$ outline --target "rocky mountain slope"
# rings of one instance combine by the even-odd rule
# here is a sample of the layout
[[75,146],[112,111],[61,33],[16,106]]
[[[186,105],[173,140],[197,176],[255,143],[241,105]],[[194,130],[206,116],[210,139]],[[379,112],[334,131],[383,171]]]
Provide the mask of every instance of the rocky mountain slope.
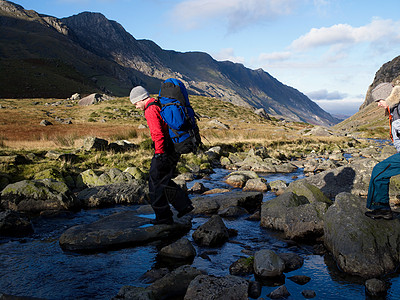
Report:
[[372,84],[368,88],[365,99],[364,103],[360,106],[360,110],[366,107],[373,102],[371,95],[371,91],[379,84],[385,82],[391,82],[396,85],[400,85],[400,55],[392,60],[386,63],[376,72],[375,77]]
[[374,80],[368,88],[364,102],[360,107],[359,111],[356,114],[334,126],[334,128],[345,133],[367,138],[374,138],[372,137],[388,139],[389,137],[389,125],[387,116],[385,116],[384,110],[377,107],[371,96],[371,91],[379,84],[383,82],[390,82],[395,85],[400,85],[400,55],[392,60],[386,63],[376,72]]
[[140,84],[156,94],[161,81],[169,77],[175,77],[182,80],[192,94],[216,97],[238,105],[255,108],[264,108],[266,112],[274,116],[321,125],[333,125],[339,120],[323,110],[306,96],[297,90],[283,84],[262,69],[254,70],[249,69],[240,64],[216,61],[209,54],[198,52],[183,53],[162,49],[150,40],[137,40],[115,21],[111,21],[101,14],[85,12],[71,17],[60,19],[39,14],[4,0],[0,0],[0,67],[6,71],[0,77],[1,82],[5,83],[0,89],[0,97],[68,97],[76,92],[87,93],[99,90],[121,96],[127,96],[132,86]]

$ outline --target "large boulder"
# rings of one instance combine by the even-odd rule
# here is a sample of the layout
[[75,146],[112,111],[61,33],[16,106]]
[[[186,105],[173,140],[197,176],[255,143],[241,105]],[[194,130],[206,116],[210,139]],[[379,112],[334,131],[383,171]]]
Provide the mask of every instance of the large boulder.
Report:
[[245,186],[246,182],[251,179],[256,179],[260,177],[255,172],[251,171],[236,171],[229,174],[226,179],[226,183],[227,183],[232,186],[237,188],[241,188]]
[[252,213],[258,208],[259,208],[262,202],[263,196],[262,192],[245,192],[242,191],[238,192],[230,192],[213,196],[204,196],[193,198],[192,201],[194,207],[193,214],[217,214],[222,211],[229,207],[240,207],[245,208],[248,212]]
[[289,184],[289,185],[285,192],[292,192],[299,196],[303,196],[307,198],[307,200],[311,203],[322,202],[331,205],[333,202],[323,194],[321,190],[315,186],[311,184],[306,181],[294,181]]
[[138,216],[135,211],[124,211],[101,219],[93,223],[73,226],[65,231],[61,236],[59,240],[60,245],[63,250],[74,251],[98,251],[144,244],[157,240],[165,239],[180,236],[187,232],[191,229],[191,221],[189,217],[185,217],[175,220],[174,224],[170,225],[152,225],[149,218]]
[[93,93],[79,100],[78,105],[82,106],[86,106],[95,104],[100,102],[105,101],[112,99],[113,98],[104,94],[94,93]]
[[96,172],[91,169],[81,172],[77,177],[76,181],[76,185],[78,188],[93,187],[107,185],[117,183],[129,183],[133,182],[133,185],[137,181],[135,175],[137,175],[138,179],[145,177],[139,175],[138,169],[136,174],[134,173],[135,169],[131,168],[124,172],[116,168],[112,168],[107,170],[101,174],[96,174]]
[[[263,203],[261,210],[261,226],[277,230],[283,231],[286,237],[290,239],[306,239],[320,237],[323,233],[323,217],[329,207],[328,200],[319,190],[312,186],[307,184],[301,184],[302,189],[297,189],[292,185],[292,191],[288,191],[275,198]],[[298,195],[293,191],[296,191],[300,194]]]
[[184,299],[187,300],[219,299],[223,299],[248,300],[248,294],[249,282],[242,278],[232,275],[228,275],[224,277],[219,277],[211,275],[199,275],[193,280],[191,282],[188,288]]
[[84,150],[89,151],[91,150],[104,151],[108,149],[108,141],[100,138],[94,137],[87,137],[84,141],[83,148]]
[[80,207],[80,203],[68,188],[67,184],[51,179],[42,179],[40,180],[26,180],[7,185],[3,190],[1,194],[1,208],[6,209],[36,213],[48,210],[70,210]]
[[341,269],[347,273],[368,278],[376,277],[395,271],[399,265],[400,261],[400,251],[399,247],[400,235],[400,222],[398,219],[392,220],[374,220],[365,216],[365,199],[348,193],[341,193],[336,196],[335,203],[330,207],[325,215],[324,236],[325,246],[333,255]]
[[118,183],[94,187],[89,188],[85,189],[78,193],[77,198],[82,204],[85,207],[105,207],[112,206],[118,204],[146,204],[146,195],[148,192],[148,185],[146,182],[139,180],[134,180],[129,183]]

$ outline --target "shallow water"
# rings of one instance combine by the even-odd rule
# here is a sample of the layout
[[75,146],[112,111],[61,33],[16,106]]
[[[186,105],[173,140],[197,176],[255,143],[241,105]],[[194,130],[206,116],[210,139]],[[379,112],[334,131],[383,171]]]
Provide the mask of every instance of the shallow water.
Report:
[[[68,213],[56,218],[41,217],[34,220],[35,233],[32,237],[17,239],[4,239],[0,241],[0,293],[51,299],[109,299],[116,295],[123,285],[146,286],[140,277],[147,271],[156,266],[161,266],[156,256],[160,245],[156,243],[151,245],[86,255],[63,252],[58,243],[59,236],[68,228],[74,225],[93,222],[102,217],[125,210],[135,210],[137,206],[121,206],[112,208],[91,210],[83,210],[77,213]],[[363,282],[360,278],[350,277],[339,271],[331,258],[313,254],[312,247],[308,245],[289,246],[276,232],[271,232],[259,226],[259,222],[246,220],[242,218],[235,220],[224,220],[227,227],[238,230],[238,235],[219,248],[196,247],[197,255],[193,262],[193,266],[202,269],[213,275],[228,275],[230,265],[239,258],[246,256],[241,250],[256,251],[260,249],[271,249],[277,252],[294,252],[305,258],[303,268],[285,274],[286,278],[295,275],[306,275],[312,278],[304,287],[286,279],[285,284],[291,295],[288,299],[304,299],[300,292],[304,290],[314,290],[317,295],[314,299],[366,299]],[[219,169],[209,179],[199,179],[207,188],[228,187],[222,180],[230,171]],[[386,300],[400,299],[400,281],[398,275],[394,273],[393,278],[385,278],[391,285]],[[301,170],[290,174],[262,175],[269,181],[280,179],[290,182],[294,180],[292,176],[304,177]],[[186,236],[192,241],[191,235],[196,228],[205,222],[208,218],[196,217],[193,221],[193,228]],[[267,299],[266,295],[277,287],[264,286],[261,297]],[[267,192],[264,196],[264,201],[273,198],[274,194]],[[209,259],[201,258],[201,253],[207,253]],[[247,279],[255,279],[251,275]]]

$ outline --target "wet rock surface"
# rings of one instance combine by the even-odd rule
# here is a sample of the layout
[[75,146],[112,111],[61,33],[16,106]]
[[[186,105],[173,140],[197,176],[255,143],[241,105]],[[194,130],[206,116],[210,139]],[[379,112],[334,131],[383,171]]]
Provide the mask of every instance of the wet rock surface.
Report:
[[191,229],[191,221],[189,217],[184,217],[179,219],[175,219],[174,225],[154,225],[150,224],[151,219],[139,216],[133,211],[127,211],[125,212],[117,213],[90,224],[78,225],[68,229],[62,234],[59,240],[60,246],[64,250],[83,252],[89,251],[97,251],[139,245],[153,241],[160,240],[177,236],[182,235]]

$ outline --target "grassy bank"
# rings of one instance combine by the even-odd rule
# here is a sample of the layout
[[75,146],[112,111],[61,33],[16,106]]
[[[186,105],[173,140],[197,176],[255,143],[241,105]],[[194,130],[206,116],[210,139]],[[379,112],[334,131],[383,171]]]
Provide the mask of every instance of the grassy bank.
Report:
[[[87,169],[92,169],[100,171],[112,168],[124,169],[133,166],[147,170],[152,156],[150,133],[148,128],[141,128],[146,122],[141,111],[136,110],[127,98],[118,98],[93,105],[83,107],[72,101],[61,99],[0,99],[0,155],[31,157],[23,164],[17,164],[11,160],[0,163],[0,172],[10,174],[19,179],[33,179],[41,170],[50,169],[57,170],[63,174],[76,174]],[[195,110],[201,117],[199,123],[200,130],[205,147],[220,145],[225,152],[247,151],[252,148],[264,146],[270,156],[282,159],[292,159],[314,151],[322,153],[354,146],[355,141],[345,137],[322,137],[304,136],[301,131],[313,128],[310,124],[272,120],[266,120],[255,114],[249,109],[241,107],[216,99],[192,95],[191,101]],[[125,153],[80,151],[85,137],[93,136],[113,142],[117,140],[126,140],[138,146],[134,150]],[[207,166],[208,161],[206,156],[184,155],[179,166],[181,172],[189,170],[188,166],[196,159],[196,164]],[[50,160],[45,154],[50,150],[76,154],[75,162],[70,161]],[[217,120],[225,125],[229,129],[223,129],[209,121]],[[46,120],[54,124],[47,126],[39,125],[42,120]]]

